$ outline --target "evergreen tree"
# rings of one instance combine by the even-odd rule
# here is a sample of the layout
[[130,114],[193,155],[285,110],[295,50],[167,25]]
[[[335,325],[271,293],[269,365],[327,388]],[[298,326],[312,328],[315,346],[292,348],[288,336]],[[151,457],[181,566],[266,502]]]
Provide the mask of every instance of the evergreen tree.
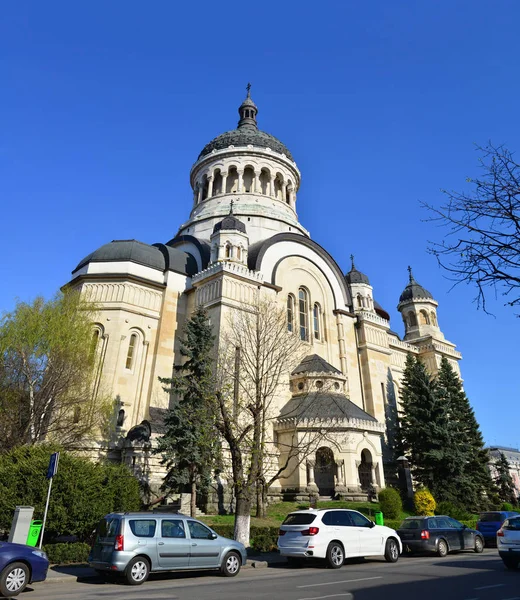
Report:
[[460,378],[447,359],[443,356],[437,380],[437,392],[440,398],[445,402],[448,412],[452,459],[458,462],[458,468],[454,469],[454,482],[447,482],[447,487],[450,491],[451,498],[441,496],[440,499],[454,501],[460,505],[475,511],[485,508],[485,498],[495,491],[488,467],[489,456],[487,451],[484,447],[484,440],[473,410],[465,393]]
[[423,363],[410,353],[407,357],[403,381],[401,426],[396,450],[408,457],[415,481],[430,489],[436,499],[454,501],[457,496],[457,480],[461,472],[461,449],[457,444],[453,444],[453,430],[449,420],[448,407],[444,398],[438,391],[437,381],[429,375]]
[[498,489],[498,493],[501,501],[516,505],[518,501],[514,484],[510,472],[510,465],[505,455],[501,452],[499,458],[495,464],[496,471],[495,482]]
[[161,489],[168,491],[182,491],[188,485],[191,493],[191,515],[196,516],[197,492],[206,490],[209,485],[212,472],[219,458],[219,439],[215,425],[216,409],[216,401],[213,382],[213,356],[214,338],[205,309],[199,307],[187,324],[184,338],[181,344],[181,355],[186,359],[182,365],[174,367],[172,379],[159,379],[168,387],[164,389],[172,394],[171,406],[165,419],[166,432],[159,438],[156,453],[162,454],[162,463],[168,469]]

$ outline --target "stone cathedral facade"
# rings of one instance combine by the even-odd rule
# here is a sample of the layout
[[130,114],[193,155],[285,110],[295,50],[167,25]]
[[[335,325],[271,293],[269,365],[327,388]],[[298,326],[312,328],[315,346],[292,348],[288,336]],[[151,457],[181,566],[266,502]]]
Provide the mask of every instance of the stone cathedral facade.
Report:
[[289,374],[279,400],[279,414],[273,422],[273,441],[281,441],[303,425],[294,420],[294,408],[304,404],[316,420],[336,433],[278,482],[277,493],[364,498],[370,489],[384,487],[390,419],[399,406],[401,381],[407,352],[420,356],[434,374],[444,355],[457,370],[461,355],[443,335],[437,316],[437,302],[431,294],[414,279],[411,270],[397,306],[406,327],[403,340],[391,329],[389,313],[378,304],[368,277],[353,265],[345,273],[328,251],[313,240],[297,216],[300,172],[290,150],[276,138],[258,129],[258,110],[249,93],[239,108],[238,128],[223,133],[203,147],[191,170],[192,208],[190,216],[170,241],[150,245],[136,240],[113,240],[78,262],[69,285],[100,306],[99,317],[93,328],[98,362],[96,383],[116,399],[117,427],[112,440],[99,440],[98,452],[128,463],[138,474],[153,484],[160,484],[160,469],[151,449],[169,402],[158,377],[170,377],[173,365],[180,363],[179,344],[184,324],[199,303],[207,307],[217,341],[232,314],[260,297],[276,303],[286,312],[288,333],[302,337],[307,356]]

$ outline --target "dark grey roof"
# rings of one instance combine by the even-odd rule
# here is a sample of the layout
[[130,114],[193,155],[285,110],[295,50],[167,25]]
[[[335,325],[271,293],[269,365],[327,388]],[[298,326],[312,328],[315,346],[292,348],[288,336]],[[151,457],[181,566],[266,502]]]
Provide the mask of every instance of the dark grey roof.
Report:
[[[273,136],[258,129],[256,118],[258,110],[255,104],[251,98],[248,89],[248,94],[246,98],[239,108],[240,120],[237,128],[223,133],[215,138],[206,145],[200,153],[198,158],[208,155],[214,150],[218,150],[225,149],[232,145],[236,147],[244,147],[250,145],[262,148],[267,148],[286,155],[290,160],[294,160],[291,154],[285,145],[279,140]],[[253,110],[246,111],[248,108]]]
[[341,375],[341,371],[340,371],[317,354],[313,354],[305,357],[295,369],[290,373],[293,375],[304,373],[332,373]]
[[216,223],[213,229],[213,233],[222,230],[236,230],[246,234],[246,227],[244,223],[237,218],[231,213],[221,221]]
[[197,271],[195,259],[189,254],[162,244],[149,245],[135,240],[115,240],[102,246],[80,261],[73,273],[89,263],[96,262],[134,262],[161,271],[170,270],[186,274],[192,274]]
[[346,281],[350,284],[362,283],[370,285],[369,281],[368,276],[358,270],[354,266],[345,276]]
[[294,161],[293,157],[289,150],[280,140],[269,134],[251,126],[242,126],[242,127],[222,133],[207,144],[200,153],[198,158],[208,155],[214,150],[218,150],[225,149],[232,145],[236,147],[244,147],[250,145],[261,148],[269,148],[272,150],[286,155],[289,159]]
[[343,394],[314,392],[307,394],[303,394],[295,396],[284,405],[281,410],[278,419],[312,419],[316,418],[335,419],[345,419],[350,420],[354,419],[377,422],[375,418],[367,413],[351,401]]
[[414,299],[433,299],[432,294],[417,282],[411,274],[409,283],[406,287],[402,293],[399,300],[400,303]]
[[390,320],[390,316],[388,312],[375,300],[374,301],[374,308],[377,314],[383,318],[384,318],[389,321]]

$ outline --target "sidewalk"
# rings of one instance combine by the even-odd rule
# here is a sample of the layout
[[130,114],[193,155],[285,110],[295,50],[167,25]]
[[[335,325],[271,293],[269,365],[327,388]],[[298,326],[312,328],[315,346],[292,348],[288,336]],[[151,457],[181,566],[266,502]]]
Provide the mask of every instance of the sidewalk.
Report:
[[[80,565],[50,566],[45,583],[68,582],[79,580],[88,579],[97,577],[95,571],[85,564]],[[246,565],[242,569],[254,569],[267,568],[277,564],[286,563],[286,559],[275,552],[265,553],[260,555],[248,556]]]

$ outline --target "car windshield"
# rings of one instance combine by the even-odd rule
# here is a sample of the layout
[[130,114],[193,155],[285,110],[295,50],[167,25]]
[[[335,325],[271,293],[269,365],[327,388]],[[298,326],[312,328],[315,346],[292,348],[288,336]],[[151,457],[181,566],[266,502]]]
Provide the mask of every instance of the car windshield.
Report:
[[489,512],[487,513],[482,513],[480,516],[480,522],[499,522],[503,521],[503,517],[501,513],[497,512]]
[[512,518],[508,519],[507,524],[503,528],[507,530],[520,531],[520,517],[516,517],[518,518]]
[[422,519],[407,519],[401,524],[400,529],[422,529],[424,525],[424,520]]
[[288,515],[285,519],[282,524],[285,525],[307,525],[312,523],[315,519],[317,515],[310,513],[293,513]]

